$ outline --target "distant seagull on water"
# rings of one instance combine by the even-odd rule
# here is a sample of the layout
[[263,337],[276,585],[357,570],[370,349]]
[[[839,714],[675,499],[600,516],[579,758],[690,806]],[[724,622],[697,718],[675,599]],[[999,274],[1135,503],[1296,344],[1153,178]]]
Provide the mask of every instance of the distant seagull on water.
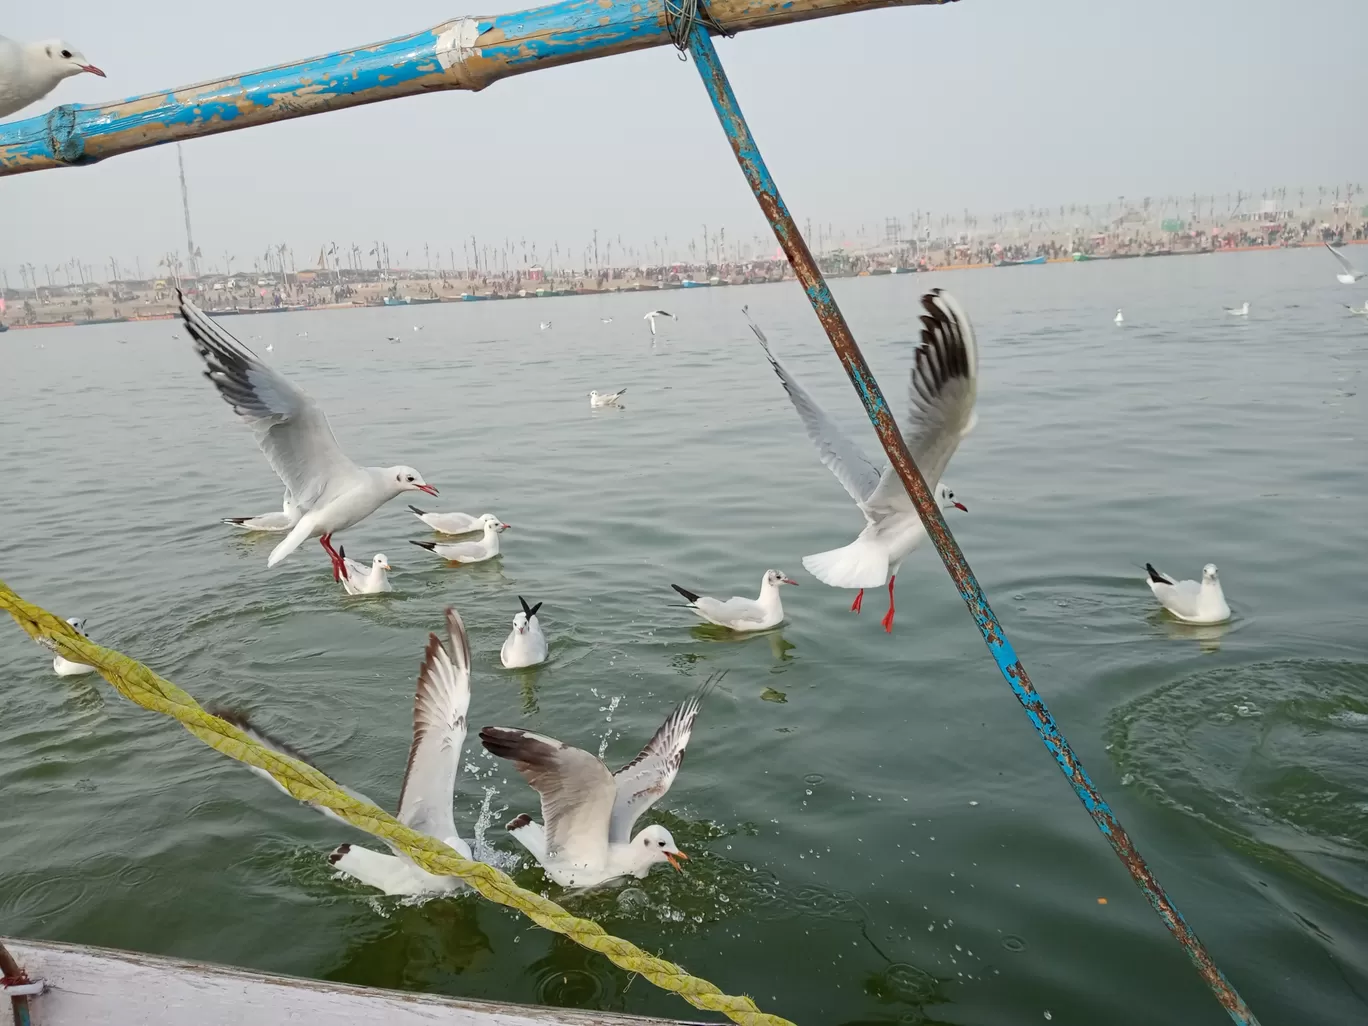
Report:
[[591,408],[598,408],[610,406],[618,406],[618,400],[624,393],[628,389],[624,388],[614,393],[608,394],[600,394],[596,390],[592,390],[589,394]]
[[657,333],[657,319],[663,317],[678,321],[676,316],[664,310],[654,310],[644,315],[644,319],[650,323],[651,333],[654,337]]
[[22,43],[0,35],[0,117],[8,116],[40,100],[52,91],[64,79],[83,73],[88,73],[104,78],[106,73],[92,64],[79,52],[59,40],[48,40],[32,43]]
[[1231,611],[1223,593],[1216,566],[1212,564],[1204,565],[1201,583],[1191,580],[1177,581],[1155,569],[1150,563],[1145,565],[1149,587],[1162,606],[1173,615],[1184,622],[1200,624],[1222,623],[1231,619]]
[[601,323],[608,324],[613,322],[613,317],[607,317],[605,318],[601,318]]
[[1240,317],[1244,316],[1247,317],[1249,313],[1250,305],[1247,300],[1239,307],[1229,308],[1225,308],[1225,311],[1228,315]]
[[1122,311],[1119,307],[1113,322],[1118,326],[1124,325],[1125,320]]
[[178,292],[181,316],[207,369],[206,374],[230,407],[253,431],[260,449],[298,506],[301,518],[268,557],[268,566],[276,566],[310,537],[318,537],[333,563],[335,579],[347,576],[346,564],[330,543],[333,534],[356,524],[405,490],[438,494],[414,468],[404,465],[385,467],[359,467],[340,450],[323,410],[305,393],[259,360],[251,351]]
[[1346,304],[1345,307],[1351,314],[1355,315],[1368,317],[1368,300],[1365,300],[1363,307],[1357,307]]
[[265,351],[269,352],[273,352],[274,346],[273,348],[273,343],[267,343],[269,344],[265,347]]
[[1336,275],[1337,281],[1344,284],[1354,284],[1365,276],[1365,272],[1360,271],[1337,249],[1326,242],[1325,246],[1343,268],[1343,273]]
[[550,329],[552,326],[552,321],[548,320],[540,323],[540,330],[544,331]]
[[[53,661],[53,668],[55,673],[60,676],[78,676],[96,672],[96,668],[89,665],[70,661],[58,654]],[[83,618],[68,618],[66,622],[79,634],[85,638],[89,637],[85,627],[87,621]]]

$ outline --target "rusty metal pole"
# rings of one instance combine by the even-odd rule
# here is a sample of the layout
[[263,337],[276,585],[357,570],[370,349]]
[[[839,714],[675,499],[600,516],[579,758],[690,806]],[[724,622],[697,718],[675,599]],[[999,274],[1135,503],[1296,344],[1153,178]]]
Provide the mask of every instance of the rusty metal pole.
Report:
[[784,203],[751,134],[705,25],[686,7],[678,29],[688,28],[687,44],[736,158],[850,379],[857,390],[884,449],[913,502],[934,545],[973,616],[1001,672],[1086,809],[1171,933],[1175,936],[1230,1017],[1240,1026],[1259,1026],[1255,1016],[1222,973],[1165,892],[1099,792],[1058,727],[1009,642],[906,445],[894,417],[796,223]]

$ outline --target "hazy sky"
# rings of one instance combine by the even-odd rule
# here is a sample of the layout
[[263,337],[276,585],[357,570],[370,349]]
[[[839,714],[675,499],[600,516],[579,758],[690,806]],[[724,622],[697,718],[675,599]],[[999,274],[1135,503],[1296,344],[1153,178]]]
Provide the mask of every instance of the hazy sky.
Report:
[[[1368,180],[1364,103],[1368,93],[1368,5],[1361,0],[1145,0],[963,0],[957,4],[869,12],[754,32],[718,44],[734,85],[786,198],[799,218],[853,227],[920,210],[980,212],[1073,201]],[[677,252],[707,224],[744,240],[767,230],[722,136],[695,70],[666,47],[507,79],[478,94],[451,92],[409,98],[186,143],[196,241],[211,264],[232,253],[241,267],[269,243],[289,243],[302,267],[325,242],[386,240],[396,260],[428,243],[461,253],[461,238],[554,240],[578,254],[592,231],[640,245],[667,234]],[[0,32],[24,40],[60,36],[109,73],[70,79],[26,114],[43,113],[54,104],[120,98],[387,38],[457,16],[525,6],[516,2],[334,0],[323,7],[263,0],[131,8],[108,0],[48,0],[41,4],[8,4]],[[174,147],[161,147],[81,169],[47,171],[0,180],[0,264],[16,287],[18,264],[142,259],[145,272],[161,253],[184,249]]]

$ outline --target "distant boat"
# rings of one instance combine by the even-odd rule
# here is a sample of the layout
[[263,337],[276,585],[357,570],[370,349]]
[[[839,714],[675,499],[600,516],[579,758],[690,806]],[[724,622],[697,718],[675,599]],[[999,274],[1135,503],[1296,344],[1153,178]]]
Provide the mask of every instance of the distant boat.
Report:
[[9,331],[8,327],[4,323],[0,323],[0,334]]
[[1030,258],[1017,260],[1004,260],[998,265],[1000,266],[1044,265],[1047,261],[1047,257],[1042,255]]
[[423,305],[441,302],[440,298],[395,297],[391,296],[387,296],[383,298],[383,305],[388,306],[396,306]]
[[465,302],[482,301],[486,300],[490,297],[471,293],[462,293],[461,300]]
[[1079,252],[1072,253],[1072,259],[1076,262],[1082,262],[1091,261],[1097,259],[1090,254]]
[[684,288],[696,288],[709,287],[712,282],[701,282],[690,279],[684,279],[680,282],[680,286]]

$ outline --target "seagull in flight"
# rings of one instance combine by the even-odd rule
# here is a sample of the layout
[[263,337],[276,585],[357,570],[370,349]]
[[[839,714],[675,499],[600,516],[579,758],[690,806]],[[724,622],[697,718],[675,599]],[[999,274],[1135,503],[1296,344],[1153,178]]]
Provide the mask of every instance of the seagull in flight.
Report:
[[403,492],[420,491],[436,496],[437,492],[412,466],[360,467],[344,454],[337,443],[323,410],[305,393],[268,366],[178,291],[181,316],[207,369],[205,373],[234,412],[252,429],[258,444],[298,509],[299,519],[268,557],[268,566],[276,566],[310,537],[317,537],[332,561],[335,580],[343,580],[348,572],[345,562],[332,545],[332,535],[357,523]]
[[1326,242],[1324,245],[1339,263],[1343,269],[1342,273],[1336,275],[1337,281],[1344,284],[1354,284],[1364,277],[1365,273],[1358,270],[1341,251]]
[[662,317],[677,321],[679,319],[675,315],[663,310],[654,310],[644,315],[643,319],[649,322],[652,336],[657,335],[657,319]]

